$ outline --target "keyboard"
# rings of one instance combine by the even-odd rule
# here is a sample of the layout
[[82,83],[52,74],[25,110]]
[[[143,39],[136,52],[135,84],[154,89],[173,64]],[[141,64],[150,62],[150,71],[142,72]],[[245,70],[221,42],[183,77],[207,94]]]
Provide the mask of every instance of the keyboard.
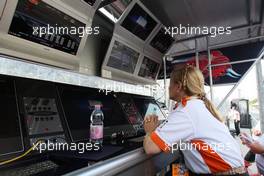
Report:
[[38,175],[43,172],[57,169],[58,167],[58,165],[53,162],[49,160],[45,160],[45,161],[40,162],[28,165],[28,166],[16,168],[11,168],[10,170],[0,171],[0,176],[32,176],[38,174]]

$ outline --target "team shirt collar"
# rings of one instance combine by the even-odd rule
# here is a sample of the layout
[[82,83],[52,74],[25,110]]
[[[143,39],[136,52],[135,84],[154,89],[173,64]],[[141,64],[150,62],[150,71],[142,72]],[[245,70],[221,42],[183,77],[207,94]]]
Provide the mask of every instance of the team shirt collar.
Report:
[[174,109],[173,107],[174,111],[178,106],[179,108],[180,103],[184,108],[186,106],[188,101],[194,99],[198,99],[198,97],[194,96],[185,96],[187,97],[183,97],[180,102],[178,102],[176,103]]

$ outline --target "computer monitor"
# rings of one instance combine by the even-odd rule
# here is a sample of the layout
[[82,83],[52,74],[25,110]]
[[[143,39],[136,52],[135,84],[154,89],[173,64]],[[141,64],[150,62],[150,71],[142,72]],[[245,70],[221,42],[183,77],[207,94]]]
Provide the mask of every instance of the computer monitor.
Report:
[[[79,35],[77,30],[86,26],[87,25],[61,11],[54,7],[43,1],[34,1],[23,0],[19,0],[17,4],[13,18],[8,32],[9,34],[32,42],[65,52],[76,56],[81,42],[82,37]],[[40,35],[40,29],[43,28],[43,32],[49,32],[48,34]]]
[[115,128],[115,126],[119,126],[128,124],[128,123],[116,99],[110,94],[106,95],[105,93],[100,93],[98,89],[88,88],[81,88],[70,86],[64,86],[59,88],[60,96],[66,118],[67,123],[69,128],[71,137],[74,142],[80,141],[84,141],[89,139],[90,115],[94,109],[94,105],[100,104],[104,115],[104,127],[108,127]]
[[124,20],[121,25],[122,26],[129,31],[144,41],[147,39],[154,29],[156,27],[157,23],[140,5],[136,3]]
[[118,70],[126,72],[132,74],[134,73],[140,54],[140,53],[128,46],[116,40],[115,40],[113,45],[111,53],[107,62],[107,66]]
[[159,64],[158,62],[151,59],[145,56],[143,60],[138,74],[139,76],[144,78],[156,80],[157,75],[159,71],[160,66],[160,62]]
[[134,95],[133,98],[135,104],[138,110],[143,118],[148,115],[157,115],[159,118],[159,120],[164,120],[166,117],[162,111],[159,106],[154,99],[154,98],[142,96],[136,95]]
[[164,28],[161,28],[159,31],[151,41],[150,44],[152,47],[156,49],[160,52],[164,54],[166,53],[175,40],[174,41],[174,37],[173,39],[170,34],[166,34],[166,32]]
[[18,110],[17,101],[15,91],[14,81],[10,79],[1,77],[0,80],[0,114],[1,112],[0,121],[0,158],[1,160],[1,156],[5,156],[6,155],[15,153],[20,152],[24,150],[23,141],[20,122]]

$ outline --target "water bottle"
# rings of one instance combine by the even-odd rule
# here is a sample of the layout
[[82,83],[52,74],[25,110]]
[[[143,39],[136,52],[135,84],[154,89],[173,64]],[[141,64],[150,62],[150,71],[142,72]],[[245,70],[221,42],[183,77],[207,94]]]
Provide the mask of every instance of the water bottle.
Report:
[[101,105],[95,105],[95,108],[90,117],[90,142],[93,144],[99,145],[100,149],[102,147],[103,139],[103,129],[104,125],[103,123],[104,117],[103,113],[101,109]]

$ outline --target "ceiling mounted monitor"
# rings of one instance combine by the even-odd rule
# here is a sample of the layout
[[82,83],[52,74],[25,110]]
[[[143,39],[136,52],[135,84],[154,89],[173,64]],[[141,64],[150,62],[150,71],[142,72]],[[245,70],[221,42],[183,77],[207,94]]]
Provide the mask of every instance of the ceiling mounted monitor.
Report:
[[147,57],[144,57],[143,61],[140,68],[138,75],[141,77],[149,79],[156,80],[157,75],[159,71],[160,65],[159,63]]
[[136,67],[140,54],[140,53],[129,47],[125,45],[118,41],[115,41],[113,46],[112,49],[109,59],[107,63],[107,66],[110,67],[132,74],[134,73]]
[[175,40],[170,36],[172,35],[166,34],[166,32],[164,28],[161,28],[154,38],[151,40],[150,44],[151,46],[159,51],[164,54],[166,53]]
[[129,31],[144,41],[147,39],[154,29],[156,27],[157,23],[141,6],[136,3],[124,20],[121,25],[122,26]]
[[[22,0],[18,2],[8,33],[17,37],[46,46],[52,48],[74,55],[76,55],[78,51],[81,40],[81,38],[77,32],[72,30],[73,29],[85,28],[85,24],[73,18],[59,10],[42,1],[34,4],[29,1]],[[40,29],[43,29],[43,33],[48,32],[42,35]],[[34,30],[38,28],[38,32]],[[57,34],[59,30],[61,34]]]
[[86,27],[90,27],[91,24],[89,20],[81,15],[81,13],[77,13],[69,6],[61,1],[45,0],[8,0],[2,17],[0,21],[0,53],[20,58],[46,64],[70,69],[74,69],[78,68],[81,54],[85,45],[88,34],[85,32]]

